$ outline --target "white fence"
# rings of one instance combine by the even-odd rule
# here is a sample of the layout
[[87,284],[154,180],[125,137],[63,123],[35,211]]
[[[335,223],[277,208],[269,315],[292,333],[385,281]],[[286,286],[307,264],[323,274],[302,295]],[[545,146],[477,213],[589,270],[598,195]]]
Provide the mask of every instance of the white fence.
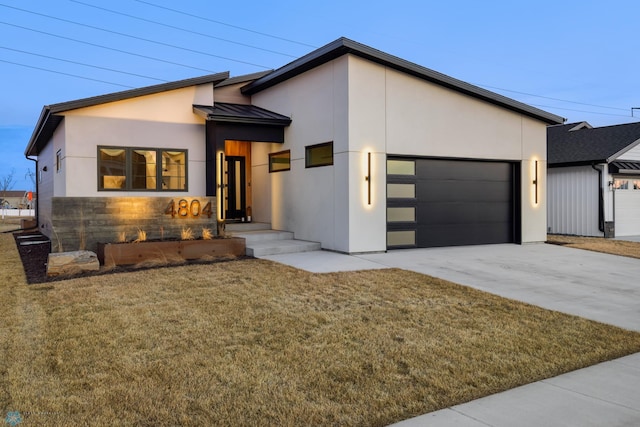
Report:
[[0,209],[0,214],[2,218],[9,217],[34,217],[35,215],[35,210],[33,209],[6,209],[2,208],[4,209]]

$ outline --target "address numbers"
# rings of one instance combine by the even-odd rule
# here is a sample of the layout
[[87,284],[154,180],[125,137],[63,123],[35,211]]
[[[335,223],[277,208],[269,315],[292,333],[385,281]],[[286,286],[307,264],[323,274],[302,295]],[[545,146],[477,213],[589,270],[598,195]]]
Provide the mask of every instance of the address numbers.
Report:
[[207,202],[203,207],[200,201],[196,199],[191,200],[191,202],[185,199],[181,199],[177,202],[171,200],[165,209],[164,214],[171,215],[172,219],[176,217],[181,218],[198,218],[202,215],[206,215],[209,219],[213,214],[211,202]]

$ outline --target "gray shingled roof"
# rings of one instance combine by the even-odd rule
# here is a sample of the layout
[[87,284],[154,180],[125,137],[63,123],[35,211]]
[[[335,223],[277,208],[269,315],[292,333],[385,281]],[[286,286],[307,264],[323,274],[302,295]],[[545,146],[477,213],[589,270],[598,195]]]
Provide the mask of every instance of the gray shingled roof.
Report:
[[548,124],[557,124],[562,123],[566,120],[561,117],[457,79],[365,45],[346,38],[342,37],[250,83],[241,89],[244,94],[251,95],[266,89],[346,54],[351,54],[437,84],[516,112],[542,121]]
[[595,128],[587,127],[573,130],[580,123],[552,126],[547,127],[547,147],[548,165],[553,166],[561,166],[611,162],[624,153],[640,143],[640,122]]

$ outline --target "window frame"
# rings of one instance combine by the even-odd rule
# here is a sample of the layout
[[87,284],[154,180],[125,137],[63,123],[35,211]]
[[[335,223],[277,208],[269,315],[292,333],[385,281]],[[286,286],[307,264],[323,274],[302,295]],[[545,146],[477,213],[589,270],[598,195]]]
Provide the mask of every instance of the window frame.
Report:
[[[269,169],[269,173],[274,173],[287,171],[291,170],[291,150],[285,150],[281,151],[272,153],[269,153],[269,161],[268,165]],[[283,155],[281,154],[288,154],[288,165],[286,169],[278,169],[274,170],[273,167],[272,159],[279,155]]]
[[[188,150],[180,148],[136,147],[98,145],[97,150],[97,191],[104,192],[188,192]],[[102,182],[101,165],[102,167],[101,150],[106,149],[125,150],[125,156],[124,169],[125,175],[125,184],[123,188],[104,188]],[[133,151],[151,151],[155,152],[155,180],[156,184],[155,188],[133,188]],[[162,185],[163,172],[162,167],[162,153],[171,151],[184,153],[184,179],[185,183],[183,189],[165,189]]]
[[[313,168],[318,167],[331,166],[334,164],[333,141],[328,142],[306,146],[305,147],[305,168]],[[332,147],[331,148],[331,157],[330,161],[325,162],[321,163],[310,164],[310,152],[317,149],[323,148],[328,146]]]

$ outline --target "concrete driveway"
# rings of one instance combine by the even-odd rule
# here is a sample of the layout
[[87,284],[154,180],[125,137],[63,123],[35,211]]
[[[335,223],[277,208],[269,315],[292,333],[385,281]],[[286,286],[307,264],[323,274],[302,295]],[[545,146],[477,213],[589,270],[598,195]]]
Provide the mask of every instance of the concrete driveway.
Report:
[[640,331],[640,260],[540,243],[523,245],[490,245],[391,251],[386,253],[357,256],[377,264],[415,271],[441,278],[542,307],[580,316],[629,329]]
[[[264,257],[313,272],[343,271],[372,268],[397,267],[430,275],[517,300],[633,330],[640,331],[640,260],[539,243],[522,245],[496,245],[400,250],[383,253],[352,256],[320,251],[297,254]],[[396,427],[441,426],[485,427],[538,426],[640,426],[640,353],[580,370],[397,423]]]

